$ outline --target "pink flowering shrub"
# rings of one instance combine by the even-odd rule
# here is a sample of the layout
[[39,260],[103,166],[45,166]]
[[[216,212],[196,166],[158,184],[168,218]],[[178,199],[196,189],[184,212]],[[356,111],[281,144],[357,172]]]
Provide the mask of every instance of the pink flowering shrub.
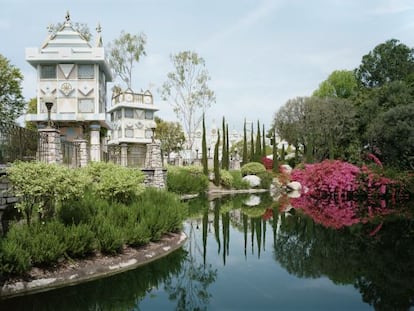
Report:
[[273,166],[273,160],[266,157],[262,157],[261,161],[264,166],[265,166],[266,170],[272,170]]
[[391,208],[387,207],[385,198],[395,197],[396,182],[377,173],[365,166],[360,168],[354,165],[338,160],[326,160],[322,162],[314,164],[306,164],[304,169],[297,169],[293,170],[290,176],[291,181],[299,181],[302,185],[302,192],[301,197],[290,200],[291,205],[295,208],[299,208],[314,219],[314,221],[328,227],[339,228],[352,225],[359,222],[364,222],[376,215],[382,215],[392,212]]

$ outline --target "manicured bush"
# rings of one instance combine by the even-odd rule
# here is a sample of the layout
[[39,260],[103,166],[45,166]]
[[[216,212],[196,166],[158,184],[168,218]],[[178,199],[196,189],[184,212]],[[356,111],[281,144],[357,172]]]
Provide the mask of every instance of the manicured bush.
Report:
[[0,275],[14,275],[23,274],[30,270],[31,266],[30,259],[30,255],[27,249],[24,248],[18,241],[11,239],[6,238],[0,242]]
[[135,204],[134,204],[138,211],[137,217],[142,223],[146,225],[150,232],[152,240],[158,240],[164,234],[168,232],[174,232],[182,229],[182,223],[185,218],[187,211],[186,205],[179,200],[178,196],[163,190],[160,190],[152,188],[148,188],[139,198]]
[[81,223],[77,225],[73,225],[66,227],[65,238],[66,254],[72,258],[79,257],[83,257],[93,252],[96,246],[96,242],[95,233],[93,232],[90,224]]
[[44,219],[53,217],[55,213],[55,208],[62,202],[69,199],[81,197],[85,189],[88,180],[77,170],[73,169],[69,169],[65,167],[41,162],[16,162],[7,170],[9,179],[13,187],[13,192],[17,197],[21,199],[15,206],[25,215],[28,226],[30,224],[33,213],[36,212]]
[[250,187],[249,183],[246,181],[242,179],[241,171],[239,170],[231,170],[229,171],[233,178],[233,188],[236,189],[249,189]]
[[98,215],[95,220],[93,227],[97,240],[98,249],[103,253],[110,254],[116,254],[121,252],[124,244],[123,230],[119,227],[114,224],[110,219],[102,216],[103,215]]
[[181,194],[192,194],[204,192],[208,189],[208,183],[209,185],[208,176],[204,175],[203,170],[201,166],[193,166],[179,167],[169,166],[167,170],[167,187],[170,192]]
[[46,223],[35,223],[30,228],[30,241],[28,242],[31,259],[33,265],[42,266],[47,266],[57,262],[59,258],[62,258],[66,250],[65,237],[65,228],[63,224],[56,221],[51,221]]
[[92,179],[92,190],[100,197],[108,200],[112,202],[118,202],[127,204],[132,202],[138,195],[144,191],[144,175],[140,170],[136,169],[123,167],[109,162],[108,163],[100,162],[91,162],[85,169],[86,174]]
[[231,173],[227,170],[220,170],[220,184],[225,188],[229,189],[233,187],[233,177]]
[[85,223],[89,223],[91,220],[97,213],[98,208],[103,204],[107,205],[107,202],[97,197],[90,192],[88,192],[82,197],[77,199],[73,199],[62,202],[57,214],[58,218],[63,224],[67,225]]
[[242,176],[251,175],[258,175],[258,174],[266,171],[266,170],[265,166],[261,163],[257,162],[249,162],[241,167],[241,172]]

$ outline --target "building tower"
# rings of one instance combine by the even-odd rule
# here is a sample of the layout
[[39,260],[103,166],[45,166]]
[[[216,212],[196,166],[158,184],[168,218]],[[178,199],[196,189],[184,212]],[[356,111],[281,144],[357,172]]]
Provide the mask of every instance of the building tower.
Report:
[[79,31],[75,30],[72,23],[68,12],[64,22],[56,32],[52,32],[50,28],[48,36],[40,48],[26,48],[26,61],[32,65],[37,71],[37,112],[33,114],[27,114],[25,120],[34,123],[40,128],[45,127],[48,119],[48,111],[45,103],[52,103],[51,112],[51,119],[54,125],[60,132],[62,139],[70,141],[81,139],[86,139],[89,147],[89,160],[100,161],[103,155],[103,145],[105,133],[109,128],[110,121],[107,117],[107,82],[113,81],[109,65],[106,59],[101,34],[101,26],[97,27],[95,44],[91,44]]

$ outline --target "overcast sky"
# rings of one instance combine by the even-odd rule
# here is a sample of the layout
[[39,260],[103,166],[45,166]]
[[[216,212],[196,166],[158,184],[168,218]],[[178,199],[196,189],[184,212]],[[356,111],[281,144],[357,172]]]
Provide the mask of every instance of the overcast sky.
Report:
[[67,9],[73,22],[87,23],[94,35],[96,24],[101,23],[104,45],[117,38],[122,30],[134,34],[145,33],[148,39],[146,47],[147,54],[134,69],[133,87],[135,91],[150,89],[160,110],[157,115],[166,120],[172,121],[176,119],[168,103],[160,101],[157,90],[165,80],[168,72],[172,70],[169,56],[183,50],[193,50],[205,59],[207,69],[211,77],[210,88],[215,91],[217,100],[207,112],[207,122],[220,123],[223,115],[229,122],[229,129],[242,130],[244,118],[254,121],[259,120],[269,128],[274,114],[288,99],[300,96],[309,96],[333,70],[352,70],[359,66],[362,57],[379,44],[394,37],[409,46],[414,47],[414,0],[408,0],[205,0],[69,0],[0,0],[0,52],[23,72],[25,79],[23,84],[26,100],[35,97],[35,70],[25,61],[25,47],[39,47],[46,37],[48,25],[63,22]]

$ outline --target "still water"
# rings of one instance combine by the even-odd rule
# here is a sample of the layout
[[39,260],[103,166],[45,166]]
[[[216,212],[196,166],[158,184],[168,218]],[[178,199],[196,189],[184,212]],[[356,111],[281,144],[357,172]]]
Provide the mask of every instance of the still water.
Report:
[[189,202],[190,215],[184,226],[188,239],[184,247],[168,256],[146,266],[108,278],[43,293],[0,301],[0,310],[375,310],[414,310],[414,222],[411,217],[386,216],[335,229],[316,222],[298,210],[280,213],[280,203],[274,202],[268,194],[259,196],[244,196],[226,197],[210,201],[202,197]]

